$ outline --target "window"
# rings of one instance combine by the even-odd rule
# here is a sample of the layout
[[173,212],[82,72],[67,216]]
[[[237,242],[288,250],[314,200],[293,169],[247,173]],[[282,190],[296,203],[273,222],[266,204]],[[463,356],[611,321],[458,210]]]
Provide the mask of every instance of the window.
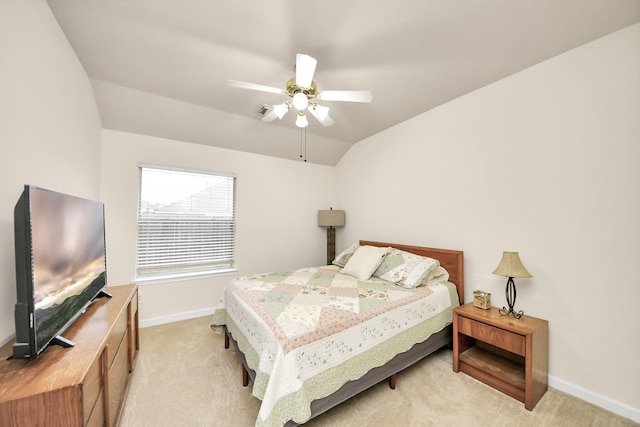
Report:
[[137,266],[137,279],[141,281],[148,280],[158,280],[232,271],[234,267],[235,203],[235,176],[209,173],[189,170],[164,168],[144,165],[141,169],[138,215]]

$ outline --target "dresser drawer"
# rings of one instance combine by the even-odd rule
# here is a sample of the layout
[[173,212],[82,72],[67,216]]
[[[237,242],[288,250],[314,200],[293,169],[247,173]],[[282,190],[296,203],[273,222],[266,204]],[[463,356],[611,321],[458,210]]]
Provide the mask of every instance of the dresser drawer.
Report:
[[458,332],[485,342],[519,355],[524,356],[526,348],[525,343],[525,337],[502,329],[496,328],[474,320],[465,317],[459,316],[458,321]]
[[104,427],[105,423],[104,411],[103,398],[104,400],[103,394],[104,392],[102,388],[99,395],[98,394],[99,399],[93,409],[88,419],[85,423],[85,427]]
[[131,309],[132,319],[137,314],[138,306],[138,292],[135,292],[132,298],[131,303]]
[[117,351],[121,344],[127,330],[127,312],[125,309],[120,315],[116,321],[113,326],[113,331],[109,338],[107,347],[108,353],[108,366],[110,367],[113,363]]
[[103,403],[99,398],[103,386],[102,363],[102,355],[95,358],[90,367],[82,385],[84,423],[86,424],[95,407],[102,407]]
[[128,352],[128,347],[127,343],[129,339],[128,331],[125,335],[125,344],[120,346],[116,353],[113,363],[109,371],[110,416],[111,424],[116,425],[121,407],[124,403],[124,395],[130,371]]
[[131,325],[130,332],[132,334],[131,341],[132,346],[131,347],[132,358],[134,363],[137,356],[137,352],[139,348],[138,313],[138,293],[136,292],[133,297],[130,306],[130,321]]

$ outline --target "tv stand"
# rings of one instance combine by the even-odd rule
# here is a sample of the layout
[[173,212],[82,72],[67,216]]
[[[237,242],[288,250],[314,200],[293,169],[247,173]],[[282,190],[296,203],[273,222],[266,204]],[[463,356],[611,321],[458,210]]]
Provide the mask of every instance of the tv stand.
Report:
[[[45,347],[43,351],[50,346],[55,345],[65,348],[69,348],[75,346],[75,343],[72,341],[67,339],[60,335],[58,335],[51,340]],[[13,350],[13,354],[8,357],[7,360],[18,359],[25,359],[28,357],[15,357],[15,347]],[[85,309],[82,313],[84,314],[86,311]]]
[[53,345],[35,359],[7,359],[12,353],[13,339],[0,349],[0,427],[37,426],[91,427],[104,426],[118,426],[139,349],[138,318],[138,295],[136,285],[125,285],[106,288],[113,297],[98,299],[87,308],[85,313],[66,329],[64,341],[76,344],[68,349]]
[[75,346],[74,342],[63,337],[59,335],[55,337],[50,341],[49,345],[58,345],[64,348],[67,348]]
[[112,296],[110,293],[106,292],[104,288],[94,297],[94,300],[104,297],[107,298],[112,298]]

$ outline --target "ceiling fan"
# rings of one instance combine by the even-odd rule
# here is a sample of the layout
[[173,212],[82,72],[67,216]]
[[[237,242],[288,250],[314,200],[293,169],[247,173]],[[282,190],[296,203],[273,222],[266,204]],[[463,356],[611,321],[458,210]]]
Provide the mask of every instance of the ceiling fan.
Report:
[[315,103],[316,100],[357,102],[368,103],[373,99],[370,91],[345,91],[341,90],[325,91],[318,91],[317,86],[313,78],[317,62],[315,58],[305,54],[296,54],[295,76],[287,81],[285,89],[233,80],[228,80],[228,86],[286,95],[292,99],[274,106],[263,116],[262,121],[272,121],[277,118],[281,119],[292,108],[297,111],[296,126],[303,128],[308,125],[306,110],[312,115],[324,126],[329,126],[335,123],[328,113],[330,108]]

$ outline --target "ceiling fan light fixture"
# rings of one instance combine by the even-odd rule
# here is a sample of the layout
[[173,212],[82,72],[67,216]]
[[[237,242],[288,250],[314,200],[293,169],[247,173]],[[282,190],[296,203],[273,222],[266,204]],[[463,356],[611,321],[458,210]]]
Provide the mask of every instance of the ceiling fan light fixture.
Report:
[[282,118],[288,111],[290,107],[290,103],[285,102],[285,103],[280,104],[276,105],[273,106],[273,110],[278,119],[282,119]]
[[308,107],[309,103],[307,96],[303,93],[301,92],[297,92],[293,97],[292,101],[294,108],[298,110],[299,111],[303,111]]
[[297,127],[302,128],[308,126],[308,121],[304,113],[304,111],[300,111],[297,116],[296,121],[295,123]]
[[308,111],[322,126],[332,126],[335,122],[329,115],[329,107],[317,105],[315,100],[356,102],[367,103],[372,102],[372,94],[368,91],[356,91],[344,90],[319,92],[316,83],[313,79],[317,63],[316,59],[308,55],[302,54],[296,54],[295,76],[287,81],[284,90],[273,87],[232,80],[228,80],[228,86],[260,91],[276,93],[288,96],[290,99],[280,105],[274,105],[260,111],[263,121],[273,121],[277,118],[282,119],[293,106],[297,113],[295,122],[297,127],[304,129],[309,125],[304,112]]
[[313,103],[311,107],[315,113],[314,115],[318,118],[319,121],[323,121],[328,117],[329,107],[324,106]]

